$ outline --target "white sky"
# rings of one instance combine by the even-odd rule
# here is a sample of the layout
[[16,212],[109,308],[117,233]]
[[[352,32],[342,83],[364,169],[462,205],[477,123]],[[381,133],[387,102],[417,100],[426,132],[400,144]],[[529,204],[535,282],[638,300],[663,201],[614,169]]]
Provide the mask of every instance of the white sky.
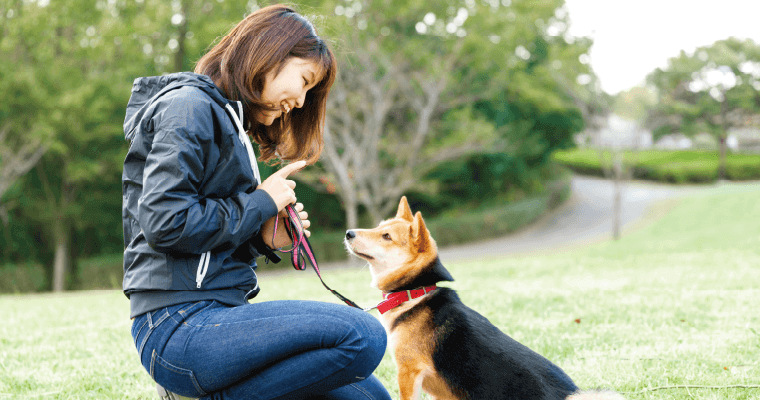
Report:
[[656,68],[666,66],[668,58],[677,56],[682,49],[689,51],[731,36],[754,39],[757,43],[761,43],[761,1],[754,0],[565,0],[570,22],[569,33],[574,36],[591,36],[595,42],[590,52],[591,66],[599,78],[604,91],[613,94],[639,84]]

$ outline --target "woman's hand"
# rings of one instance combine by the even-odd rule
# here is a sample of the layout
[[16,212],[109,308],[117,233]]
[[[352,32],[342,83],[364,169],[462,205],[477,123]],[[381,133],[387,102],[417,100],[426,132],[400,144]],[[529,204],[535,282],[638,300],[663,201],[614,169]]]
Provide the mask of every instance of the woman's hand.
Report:
[[[288,236],[286,231],[284,225],[288,223],[288,217],[284,211],[279,213],[278,232],[277,230],[273,243],[273,238],[275,219],[274,217],[264,223],[262,227],[261,234],[265,244],[272,249],[280,248],[292,245],[292,242]],[[302,203],[296,203],[295,208],[301,218],[304,231],[306,237],[310,237],[311,234],[308,228],[312,225],[308,219],[308,213],[303,211],[304,207]]]
[[297,161],[282,168],[263,181],[257,188],[257,190],[263,190],[272,198],[276,205],[279,213],[288,205],[296,202],[296,198],[294,190],[296,186],[296,182],[287,178],[290,174],[296,172],[306,166],[306,161]]

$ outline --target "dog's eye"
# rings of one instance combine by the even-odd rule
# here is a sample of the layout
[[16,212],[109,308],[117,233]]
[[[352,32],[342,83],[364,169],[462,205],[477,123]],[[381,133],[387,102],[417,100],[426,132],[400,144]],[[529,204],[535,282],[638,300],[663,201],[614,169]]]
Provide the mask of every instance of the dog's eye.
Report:
[[391,236],[389,235],[391,234],[385,233],[382,235],[383,239],[390,241],[392,240]]

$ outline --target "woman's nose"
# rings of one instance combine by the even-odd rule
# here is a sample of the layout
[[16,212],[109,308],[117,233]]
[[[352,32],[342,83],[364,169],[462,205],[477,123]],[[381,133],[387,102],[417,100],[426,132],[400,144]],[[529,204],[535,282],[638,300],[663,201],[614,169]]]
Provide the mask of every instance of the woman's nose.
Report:
[[296,103],[294,107],[299,108],[303,107],[305,99],[307,92],[307,90],[303,90],[305,91],[302,91],[300,96],[296,99]]

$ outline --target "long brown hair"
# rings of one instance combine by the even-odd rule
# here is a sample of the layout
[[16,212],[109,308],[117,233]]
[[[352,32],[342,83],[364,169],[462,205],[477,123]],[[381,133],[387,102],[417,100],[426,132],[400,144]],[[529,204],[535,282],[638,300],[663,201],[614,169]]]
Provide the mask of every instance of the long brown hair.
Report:
[[[323,147],[323,132],[328,94],[337,74],[337,62],[332,52],[323,39],[318,36],[312,24],[288,6],[272,5],[258,10],[246,17],[239,23],[196,63],[195,72],[209,76],[216,85],[223,90],[229,99],[242,102],[244,106],[244,127],[259,146],[262,161],[275,161],[279,158],[288,161],[305,160],[309,163],[317,162]],[[314,61],[320,68],[321,81],[307,92],[302,108],[295,108],[289,114],[284,114],[270,126],[261,125],[255,117],[260,110],[277,110],[260,101],[266,74],[273,70],[277,74],[291,56]]]

